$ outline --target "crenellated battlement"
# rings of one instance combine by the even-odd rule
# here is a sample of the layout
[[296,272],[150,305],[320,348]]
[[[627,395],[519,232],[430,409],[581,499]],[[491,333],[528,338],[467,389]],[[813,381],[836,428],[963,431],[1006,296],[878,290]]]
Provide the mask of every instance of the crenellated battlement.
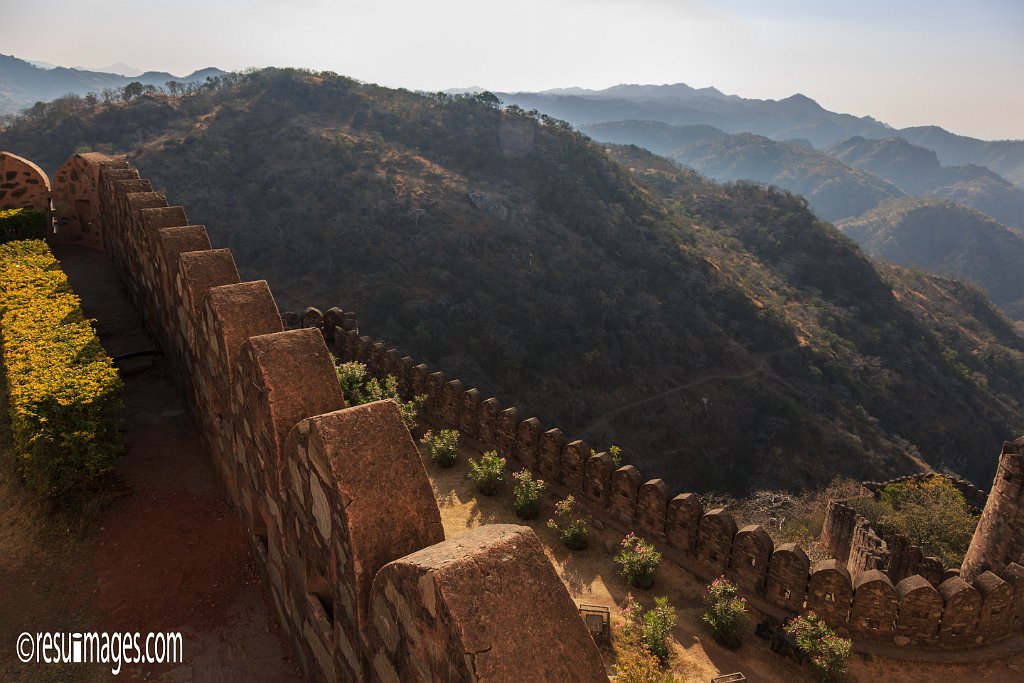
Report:
[[[831,501],[822,530],[822,542],[836,559],[811,564],[805,551],[794,543],[777,546],[758,524],[739,528],[733,516],[724,509],[705,510],[692,492],[672,496],[661,479],[647,479],[633,464],[616,468],[607,452],[596,453],[582,440],[567,441],[561,429],[546,426],[536,417],[523,419],[515,407],[502,408],[498,398],[483,399],[480,391],[399,353],[385,343],[361,334],[354,314],[334,307],[323,313],[310,307],[301,314],[284,313],[289,326],[319,328],[340,360],[362,362],[376,376],[395,375],[404,396],[426,395],[425,416],[438,426],[457,429],[481,450],[491,449],[536,472],[559,493],[575,495],[601,523],[624,532],[633,531],[655,543],[664,556],[705,581],[724,574],[735,582],[759,611],[781,618],[812,610],[822,615],[840,632],[853,638],[856,648],[875,643],[907,648],[959,649],[988,644],[1020,633],[1024,620],[1024,566],[1009,563],[968,583],[904,539],[883,540],[855,510],[841,501]],[[965,481],[950,479],[973,503],[985,505],[985,494]],[[888,483],[944,475],[926,474],[885,482],[865,482],[865,490],[874,493]]]
[[[1004,453],[1006,484],[994,486],[987,503],[977,490],[972,495],[988,514],[977,575],[935,575],[923,562],[877,537],[851,507],[831,504],[822,539],[836,558],[812,564],[804,550],[793,543],[776,546],[761,526],[739,527],[728,510],[705,510],[694,493],[672,494],[662,479],[645,477],[634,465],[616,467],[609,453],[595,453],[586,442],[498,400],[361,333],[354,314],[337,308],[281,314],[266,281],[242,282],[230,250],[213,248],[204,226],[194,224],[126,163],[95,154],[73,156],[57,173],[52,193],[57,240],[68,239],[107,252],[146,324],[165,353],[214,464],[244,524],[279,619],[311,680],[404,680],[412,670],[443,679],[470,678],[469,665],[480,680],[512,671],[529,680],[606,680],[597,649],[531,529],[516,526],[480,527],[453,544],[445,541],[437,506],[418,453],[394,405],[386,401],[347,409],[334,372],[334,358],[361,361],[376,375],[394,374],[403,395],[426,395],[425,418],[436,425],[458,429],[473,448],[496,450],[544,478],[556,493],[575,495],[599,523],[622,532],[635,531],[655,543],[668,559],[705,581],[724,574],[734,580],[760,612],[781,618],[813,609],[862,647],[961,649],[991,643],[1021,632],[1024,622],[1024,569],[1013,556],[1020,535],[996,533],[1011,524],[1022,530],[1019,461]],[[457,569],[467,561],[502,572],[502,585],[515,593],[494,598],[521,622],[529,618],[531,637],[506,638],[466,603],[481,590],[470,573]]]
[[[321,329],[286,329],[266,281],[242,282],[229,249],[212,249],[204,226],[190,225],[182,208],[173,206],[128,164],[95,154],[73,156],[57,174],[53,194],[59,238],[106,250],[151,334],[165,352],[204,443],[247,532],[280,623],[291,640],[308,679],[319,681],[395,681],[416,670],[436,680],[496,680],[512,669],[531,680],[607,680],[600,654],[531,529],[517,526],[483,527],[446,544],[440,514],[415,444],[394,403],[388,400],[347,409]],[[501,590],[488,585],[488,599],[515,605],[517,616],[537,634],[549,634],[543,648],[531,638],[500,638],[480,623],[479,611],[465,609],[466,600],[485,599],[473,574],[451,570],[461,561],[492,568]],[[405,582],[407,568],[415,568],[416,585]],[[515,590],[528,575],[531,590]],[[432,618],[408,622],[408,614]],[[333,322],[344,330],[345,317]]]

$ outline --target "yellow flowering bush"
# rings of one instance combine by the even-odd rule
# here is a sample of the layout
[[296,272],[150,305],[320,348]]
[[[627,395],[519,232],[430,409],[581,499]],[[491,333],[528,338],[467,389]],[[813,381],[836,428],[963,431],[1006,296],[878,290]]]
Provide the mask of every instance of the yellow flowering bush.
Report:
[[15,208],[17,209],[0,210],[0,243],[16,240],[45,237],[47,232],[47,211],[38,209]]
[[120,398],[121,380],[80,307],[80,303],[47,245],[41,240],[23,240],[0,245],[0,345],[14,444],[25,481],[33,488],[53,497],[83,486],[111,470],[118,451],[118,430],[122,403]]

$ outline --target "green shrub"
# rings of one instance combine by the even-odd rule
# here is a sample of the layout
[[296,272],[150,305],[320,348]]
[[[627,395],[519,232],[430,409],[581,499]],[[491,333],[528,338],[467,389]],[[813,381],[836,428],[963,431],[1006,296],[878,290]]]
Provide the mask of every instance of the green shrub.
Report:
[[906,536],[927,554],[939,557],[946,566],[957,566],[961,564],[978,522],[978,516],[955,485],[944,477],[937,476],[921,481],[913,480],[886,485],[876,497],[851,498],[850,504],[861,514],[870,520],[875,528],[883,537]]
[[571,495],[555,504],[555,518],[549,519],[547,523],[548,528],[557,532],[562,543],[571,550],[583,550],[588,546],[589,531],[586,521],[576,514],[576,499]]
[[539,511],[539,501],[542,493],[546,486],[543,480],[533,478],[532,473],[526,468],[512,475],[515,482],[513,488],[514,509],[519,517],[523,519],[535,519]]
[[423,436],[420,442],[428,448],[432,461],[441,467],[450,468],[457,462],[459,434],[458,430],[444,429],[436,434],[428,430]]
[[403,421],[410,430],[415,429],[417,413],[427,398],[421,394],[410,401],[403,401],[399,394],[396,377],[388,374],[382,381],[370,375],[365,364],[354,361],[339,364],[336,368],[336,373],[347,405],[351,407],[381,400],[392,400],[398,405]]
[[645,611],[629,594],[621,613],[624,619],[624,624],[621,635],[628,639],[634,640],[658,659],[661,665],[667,665],[669,658],[668,638],[677,621],[675,609],[669,604],[667,597],[656,597],[654,609]]
[[85,487],[112,470],[119,446],[122,383],[112,362],[103,349],[89,321],[83,316],[79,301],[45,242],[30,240],[0,244],[0,340],[14,445],[19,458],[21,473],[30,487],[54,497]]
[[644,589],[650,588],[653,583],[656,572],[662,558],[661,553],[657,551],[651,543],[631,532],[622,540],[620,552],[614,557],[614,561],[620,565],[620,573],[630,585]]
[[840,680],[846,671],[851,653],[851,641],[837,636],[834,630],[830,627],[813,612],[809,612],[807,615],[794,618],[785,626],[785,630],[794,637],[800,650],[806,654],[820,681],[824,683],[834,683]]
[[723,577],[719,577],[707,587],[707,594],[705,598],[705,611],[702,618],[709,628],[714,639],[724,646],[733,649],[740,645],[740,636],[747,623],[748,618],[745,598],[736,597],[736,586]]
[[5,243],[17,240],[42,239],[46,237],[48,232],[47,220],[48,216],[46,211],[38,209],[18,208],[6,210],[0,210],[0,243]]
[[468,477],[476,484],[477,490],[484,495],[494,495],[497,491],[498,487],[503,481],[503,474],[506,464],[506,459],[498,455],[495,450],[485,452],[479,461],[471,458],[469,462],[470,469]]

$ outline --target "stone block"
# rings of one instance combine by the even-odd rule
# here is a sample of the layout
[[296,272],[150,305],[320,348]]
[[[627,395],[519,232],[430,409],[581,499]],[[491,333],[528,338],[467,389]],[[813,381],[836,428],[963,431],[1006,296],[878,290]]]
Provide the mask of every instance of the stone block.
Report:
[[774,549],[773,541],[761,525],[748,525],[739,530],[733,540],[729,570],[729,574],[741,589],[758,594],[763,592],[769,561]]
[[771,603],[792,613],[797,613],[802,610],[810,571],[810,561],[804,549],[795,543],[786,543],[776,548],[769,559],[764,596]]
[[565,438],[561,430],[557,428],[552,428],[541,433],[539,447],[537,453],[537,471],[539,476],[546,481],[555,482],[561,481],[561,457],[565,442]]
[[610,499],[608,505],[608,511],[615,519],[628,528],[632,527],[636,514],[638,492],[643,481],[640,472],[632,465],[625,465],[615,470],[611,476],[611,484]]
[[652,479],[643,484],[640,488],[638,493],[635,519],[637,530],[644,536],[654,541],[659,541],[665,537],[666,521],[668,502],[668,487],[662,479]]
[[546,557],[532,529],[510,525],[485,525],[455,539],[424,549],[390,563],[381,570],[373,583],[369,658],[374,664],[369,675],[372,681],[568,681],[607,682],[607,676],[598,650],[577,612],[577,608]]
[[835,559],[827,559],[813,564],[809,578],[807,593],[807,610],[812,611],[820,616],[830,625],[842,633],[848,632],[848,622],[853,596],[853,587],[851,577],[845,566]]
[[700,521],[704,513],[702,505],[696,495],[692,493],[684,493],[676,496],[669,502],[666,515],[666,537],[669,544],[691,557],[695,551]]
[[730,563],[733,539],[738,531],[736,523],[732,515],[721,508],[716,508],[705,513],[699,522],[697,538],[696,558],[712,576],[719,576],[724,574]]

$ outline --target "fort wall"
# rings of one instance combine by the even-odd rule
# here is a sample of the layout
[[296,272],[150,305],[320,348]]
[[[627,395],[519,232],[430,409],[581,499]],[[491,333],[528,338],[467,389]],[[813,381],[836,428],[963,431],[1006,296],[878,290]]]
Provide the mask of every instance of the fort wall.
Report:
[[[794,543],[777,546],[758,524],[739,528],[731,514],[723,509],[704,510],[694,493],[671,494],[661,479],[648,479],[633,464],[615,468],[608,453],[595,453],[583,440],[568,440],[562,430],[503,406],[500,401],[407,356],[381,341],[360,334],[354,314],[335,307],[324,312],[311,307],[300,314],[284,313],[288,326],[318,328],[340,360],[363,362],[374,376],[394,375],[405,397],[426,395],[425,414],[437,427],[459,429],[464,442],[482,449],[495,449],[517,467],[528,467],[543,478],[557,494],[575,496],[602,525],[627,533],[631,530],[653,542],[666,558],[706,581],[724,575],[734,581],[756,609],[779,618],[815,610],[841,633],[853,638],[855,648],[878,643],[907,649],[956,649],[983,645],[1022,633],[1024,595],[1020,595],[1024,566],[1010,562],[967,583],[908,543],[887,545],[854,510],[836,500],[830,507],[821,539],[838,559],[811,564],[805,551]],[[985,495],[965,482],[954,482],[977,504],[985,505]],[[982,618],[987,609],[1003,618]]]
[[49,210],[50,206],[50,180],[40,167],[28,160],[8,152],[0,151],[0,210],[15,209],[19,208]]
[[[212,248],[203,225],[190,225],[182,208],[173,206],[128,164],[91,153],[77,156],[61,167],[59,187],[62,226],[106,250],[147,327],[168,358],[205,445],[246,530],[272,604],[308,679],[318,681],[392,681],[416,679],[469,680],[504,680],[510,670],[527,680],[607,680],[598,650],[531,529],[517,526],[483,527],[446,544],[437,505],[415,444],[394,403],[388,400],[346,409],[323,330],[345,329],[346,317],[287,331],[266,281],[241,282],[230,251]],[[466,567],[488,567],[486,580]],[[499,614],[485,619],[481,605]]]
[[1013,442],[1004,443],[992,490],[962,565],[961,574],[966,578],[973,578],[988,570],[1000,572],[1012,564],[1024,564],[1024,437]]

